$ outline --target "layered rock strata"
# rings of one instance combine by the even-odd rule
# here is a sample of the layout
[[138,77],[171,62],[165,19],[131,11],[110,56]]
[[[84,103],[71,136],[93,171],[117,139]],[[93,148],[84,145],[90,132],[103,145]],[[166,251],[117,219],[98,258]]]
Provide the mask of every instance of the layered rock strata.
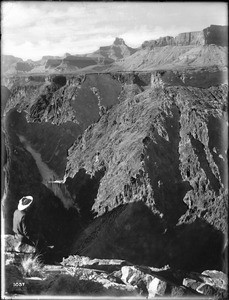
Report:
[[28,74],[50,74],[55,73],[57,74],[61,72],[66,74],[71,73],[79,73],[121,71],[133,71],[140,70],[149,71],[165,69],[178,69],[176,70],[218,66],[227,67],[228,26],[212,25],[200,31],[180,33],[176,38],[171,36],[161,37],[156,40],[145,41],[139,48],[132,48],[126,45],[124,40],[117,37],[112,45],[100,47],[98,50],[92,53],[79,55],[71,55],[67,53],[62,57],[54,56],[44,56],[41,60],[37,61],[27,60],[27,61],[8,55],[3,55],[2,58],[4,75],[17,74],[23,75]]
[[[223,268],[222,254],[227,221],[226,150],[227,117],[226,108],[227,86],[220,84],[221,80],[208,89],[186,86],[191,82],[190,73],[169,73],[165,72],[147,73],[128,72],[126,73],[96,74],[76,76],[23,77],[7,83],[10,91],[6,106],[3,121],[3,128],[6,140],[5,189],[4,200],[7,229],[11,233],[12,223],[12,215],[19,199],[26,194],[34,195],[36,206],[33,212],[34,222],[40,226],[50,242],[65,244],[69,250],[72,239],[71,252],[94,257],[109,257],[124,258],[134,263],[156,265],[160,267],[166,264],[181,268],[199,270]],[[78,236],[81,226],[87,226],[91,222],[90,226]],[[206,80],[204,87],[212,84]],[[193,86],[198,86],[197,82],[193,80]],[[176,86],[182,80],[183,86]]]
[[[185,268],[202,269],[210,264],[218,269],[222,268],[222,254],[224,242],[224,235],[227,231],[227,128],[227,112],[226,107],[227,85],[205,89],[186,87],[161,87],[159,83],[154,88],[134,94],[132,88],[126,88],[126,97],[124,101],[109,110],[107,114],[103,115],[98,123],[91,126],[85,132],[69,150],[68,161],[66,169],[67,183],[71,186],[79,172],[83,170],[92,177],[101,170],[104,174],[100,181],[97,195],[92,208],[98,217],[81,236],[74,245],[71,251],[94,257],[122,257],[141,264],[157,263],[159,267],[164,263]],[[141,235],[142,243],[136,243]]]
[[227,46],[228,44],[228,39],[227,34],[228,28],[227,26],[211,25],[211,26],[204,29],[200,31],[180,33],[175,37],[168,36],[159,38],[159,39],[149,41],[145,41],[142,45],[142,48],[151,47],[175,46],[200,45],[207,45],[214,44],[220,46]]

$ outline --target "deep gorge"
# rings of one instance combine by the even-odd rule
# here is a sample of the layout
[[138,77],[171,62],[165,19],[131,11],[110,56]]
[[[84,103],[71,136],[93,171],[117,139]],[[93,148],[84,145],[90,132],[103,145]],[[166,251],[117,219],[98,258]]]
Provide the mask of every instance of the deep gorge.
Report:
[[208,79],[201,84],[199,79],[206,70],[201,70],[193,80],[191,71],[183,72],[162,71],[156,72],[134,72],[91,74],[76,76],[23,77],[19,79],[13,78],[7,84],[8,90],[2,103],[6,103],[2,120],[6,153],[4,161],[5,190],[4,211],[6,218],[6,233],[12,233],[12,215],[17,206],[18,201],[24,194],[32,194],[35,199],[35,207],[32,213],[34,224],[63,255],[80,254],[91,257],[127,259],[133,263],[161,267],[168,264],[175,268],[197,271],[208,269],[223,270],[222,253],[227,242],[225,238],[227,227],[227,181],[226,177],[227,146],[224,142],[227,131],[227,85],[224,84],[223,73],[217,70],[208,72]]

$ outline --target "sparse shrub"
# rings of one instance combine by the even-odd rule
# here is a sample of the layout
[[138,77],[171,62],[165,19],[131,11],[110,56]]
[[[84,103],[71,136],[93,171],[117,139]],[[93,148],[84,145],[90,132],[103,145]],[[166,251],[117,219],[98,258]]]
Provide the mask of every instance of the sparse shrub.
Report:
[[31,254],[26,256],[21,260],[21,266],[23,275],[28,277],[37,276],[39,277],[43,275],[42,271],[43,265],[43,263],[42,263],[39,255],[35,255]]

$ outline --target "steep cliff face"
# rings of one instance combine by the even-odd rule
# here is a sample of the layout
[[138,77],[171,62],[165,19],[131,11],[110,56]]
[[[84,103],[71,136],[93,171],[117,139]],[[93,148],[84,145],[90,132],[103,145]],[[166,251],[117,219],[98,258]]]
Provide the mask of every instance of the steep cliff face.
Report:
[[156,40],[146,41],[142,44],[142,49],[147,48],[147,47],[152,49],[153,47],[174,46],[181,46],[196,45],[200,46],[213,44],[219,46],[227,46],[228,42],[228,37],[227,35],[228,27],[226,26],[211,25],[211,26],[206,28],[201,31],[191,32],[187,32],[178,34],[176,37],[166,36],[168,37],[162,37]]
[[[70,194],[66,187],[64,177],[67,158],[67,151],[78,137],[87,127],[98,120],[106,111],[110,107],[119,101],[123,83],[120,78],[107,74],[98,75],[78,76],[74,77],[68,76],[56,76],[44,77],[34,76],[15,78],[7,82],[10,90],[2,88],[3,101],[2,106],[4,113],[2,121],[2,127],[5,138],[5,146],[6,152],[3,163],[4,167],[5,183],[4,201],[6,220],[6,231],[11,233],[13,212],[16,208],[18,201],[23,195],[32,194],[36,204],[33,212],[34,222],[40,224],[42,232],[52,241],[63,243],[62,239],[69,242],[72,234],[76,234],[80,227],[80,220],[82,216],[87,220],[93,218],[90,209],[92,204],[80,204],[83,199],[81,194],[78,206],[75,194]],[[82,174],[82,181],[79,187],[82,194],[83,180],[86,185],[95,185],[101,175],[97,175],[94,179]],[[80,205],[82,209],[81,217],[78,212]],[[95,192],[96,196],[97,191],[95,186]],[[54,228],[59,228],[55,232]]]
[[210,68],[204,68],[188,70],[178,71],[171,71],[173,70],[162,71],[164,70],[151,72],[151,86],[153,87],[159,83],[165,86],[187,86],[203,88],[208,88],[212,86],[217,86],[221,84],[227,84],[228,80],[227,68],[222,69],[217,67]]
[[[224,85],[207,89],[202,89],[187,87],[162,87],[158,84],[154,88],[135,94],[133,86],[126,87],[125,101],[114,107],[95,124],[88,129],[69,150],[66,176],[74,178],[83,170],[92,176],[103,169],[104,174],[100,181],[98,192],[92,208],[99,218],[81,235],[71,251],[95,257],[123,257],[133,261],[135,252],[135,263],[161,265],[168,263],[176,267],[199,269],[209,266],[220,269],[221,253],[224,240],[223,235],[227,230],[227,180],[225,176],[227,161],[227,145],[226,141],[227,125],[226,100],[228,87]],[[136,240],[142,236],[142,242],[135,245]],[[219,129],[220,135],[215,138]],[[164,253],[158,249],[165,249]]]
[[192,81],[190,73],[160,71],[152,73],[142,72],[91,74],[76,76],[33,76],[13,79],[7,83],[10,90],[3,118],[3,128],[6,140],[5,183],[4,201],[7,231],[12,232],[12,215],[17,206],[18,201],[24,194],[32,194],[35,199],[35,206],[32,212],[35,225],[46,235],[47,239],[60,247],[66,246],[71,252],[93,257],[126,259],[134,263],[161,267],[168,264],[176,268],[182,268],[191,270],[222,269],[222,252],[227,224],[227,183],[226,172],[227,158],[226,153],[227,117],[226,110],[227,86],[219,82],[211,88],[211,80],[206,80],[200,89],[197,78]]
[[[219,196],[219,191],[224,189],[226,182],[224,164],[216,164],[213,155],[218,156],[217,162],[226,162],[226,143],[221,142],[226,139],[226,101],[227,90],[226,86],[201,90],[194,88],[169,88],[148,90],[135,96],[131,93],[127,94],[127,99],[112,109],[100,119],[100,122],[94,125],[85,132],[82,137],[69,151],[67,170],[67,176],[73,177],[83,167],[90,175],[103,168],[107,171],[101,181],[94,209],[100,216],[106,209],[110,210],[120,204],[133,201],[136,199],[144,201],[168,218],[176,223],[185,211],[184,196],[192,194],[191,206],[198,201],[203,202],[199,196],[214,198]],[[213,128],[221,128],[221,139],[214,140],[214,152],[212,145],[209,149],[209,135],[214,135]],[[178,210],[172,213],[174,205]]]
[[94,55],[100,55],[105,58],[109,58],[113,60],[113,61],[130,56],[131,55],[137,51],[137,49],[132,48],[126,45],[125,41],[121,38],[116,38],[114,42],[111,46],[100,47],[100,49],[91,54]]
[[2,61],[1,59],[2,67],[2,71],[3,73],[7,72],[10,68],[12,68],[13,65],[14,67],[17,62],[22,62],[23,60],[21,58],[15,57],[11,55],[2,55]]
[[171,69],[173,70],[198,68],[218,66],[223,67],[227,66],[227,54],[228,34],[227,36],[228,26],[220,26],[213,25],[201,31],[182,33],[175,37],[168,36],[160,38],[156,40],[145,41],[142,45],[140,49],[131,56],[114,63],[111,69],[116,70],[150,70]]
[[62,60],[60,59],[47,59],[47,60],[45,64],[45,69],[51,68],[55,68],[61,64]]
[[228,46],[228,26],[220,26],[212,25],[209,27],[204,29],[203,31],[205,40],[205,44],[213,44],[221,46]]

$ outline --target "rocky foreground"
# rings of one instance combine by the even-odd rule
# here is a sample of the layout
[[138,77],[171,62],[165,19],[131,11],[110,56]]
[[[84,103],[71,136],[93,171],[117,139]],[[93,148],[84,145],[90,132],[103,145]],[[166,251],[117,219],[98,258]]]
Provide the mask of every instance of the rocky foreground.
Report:
[[45,265],[41,266],[32,272],[25,274],[25,271],[20,264],[20,254],[15,255],[7,253],[6,257],[5,280],[6,296],[19,295],[37,295],[44,296],[67,295],[99,297],[103,296],[143,298],[152,298],[166,296],[191,298],[194,297],[208,296],[208,299],[227,299],[227,276],[222,272],[214,270],[206,270],[200,273],[194,272],[188,272],[180,270],[174,270],[167,266],[161,268],[157,268],[135,265],[123,260],[111,259],[91,259],[87,257],[75,255],[63,260],[60,265]]

